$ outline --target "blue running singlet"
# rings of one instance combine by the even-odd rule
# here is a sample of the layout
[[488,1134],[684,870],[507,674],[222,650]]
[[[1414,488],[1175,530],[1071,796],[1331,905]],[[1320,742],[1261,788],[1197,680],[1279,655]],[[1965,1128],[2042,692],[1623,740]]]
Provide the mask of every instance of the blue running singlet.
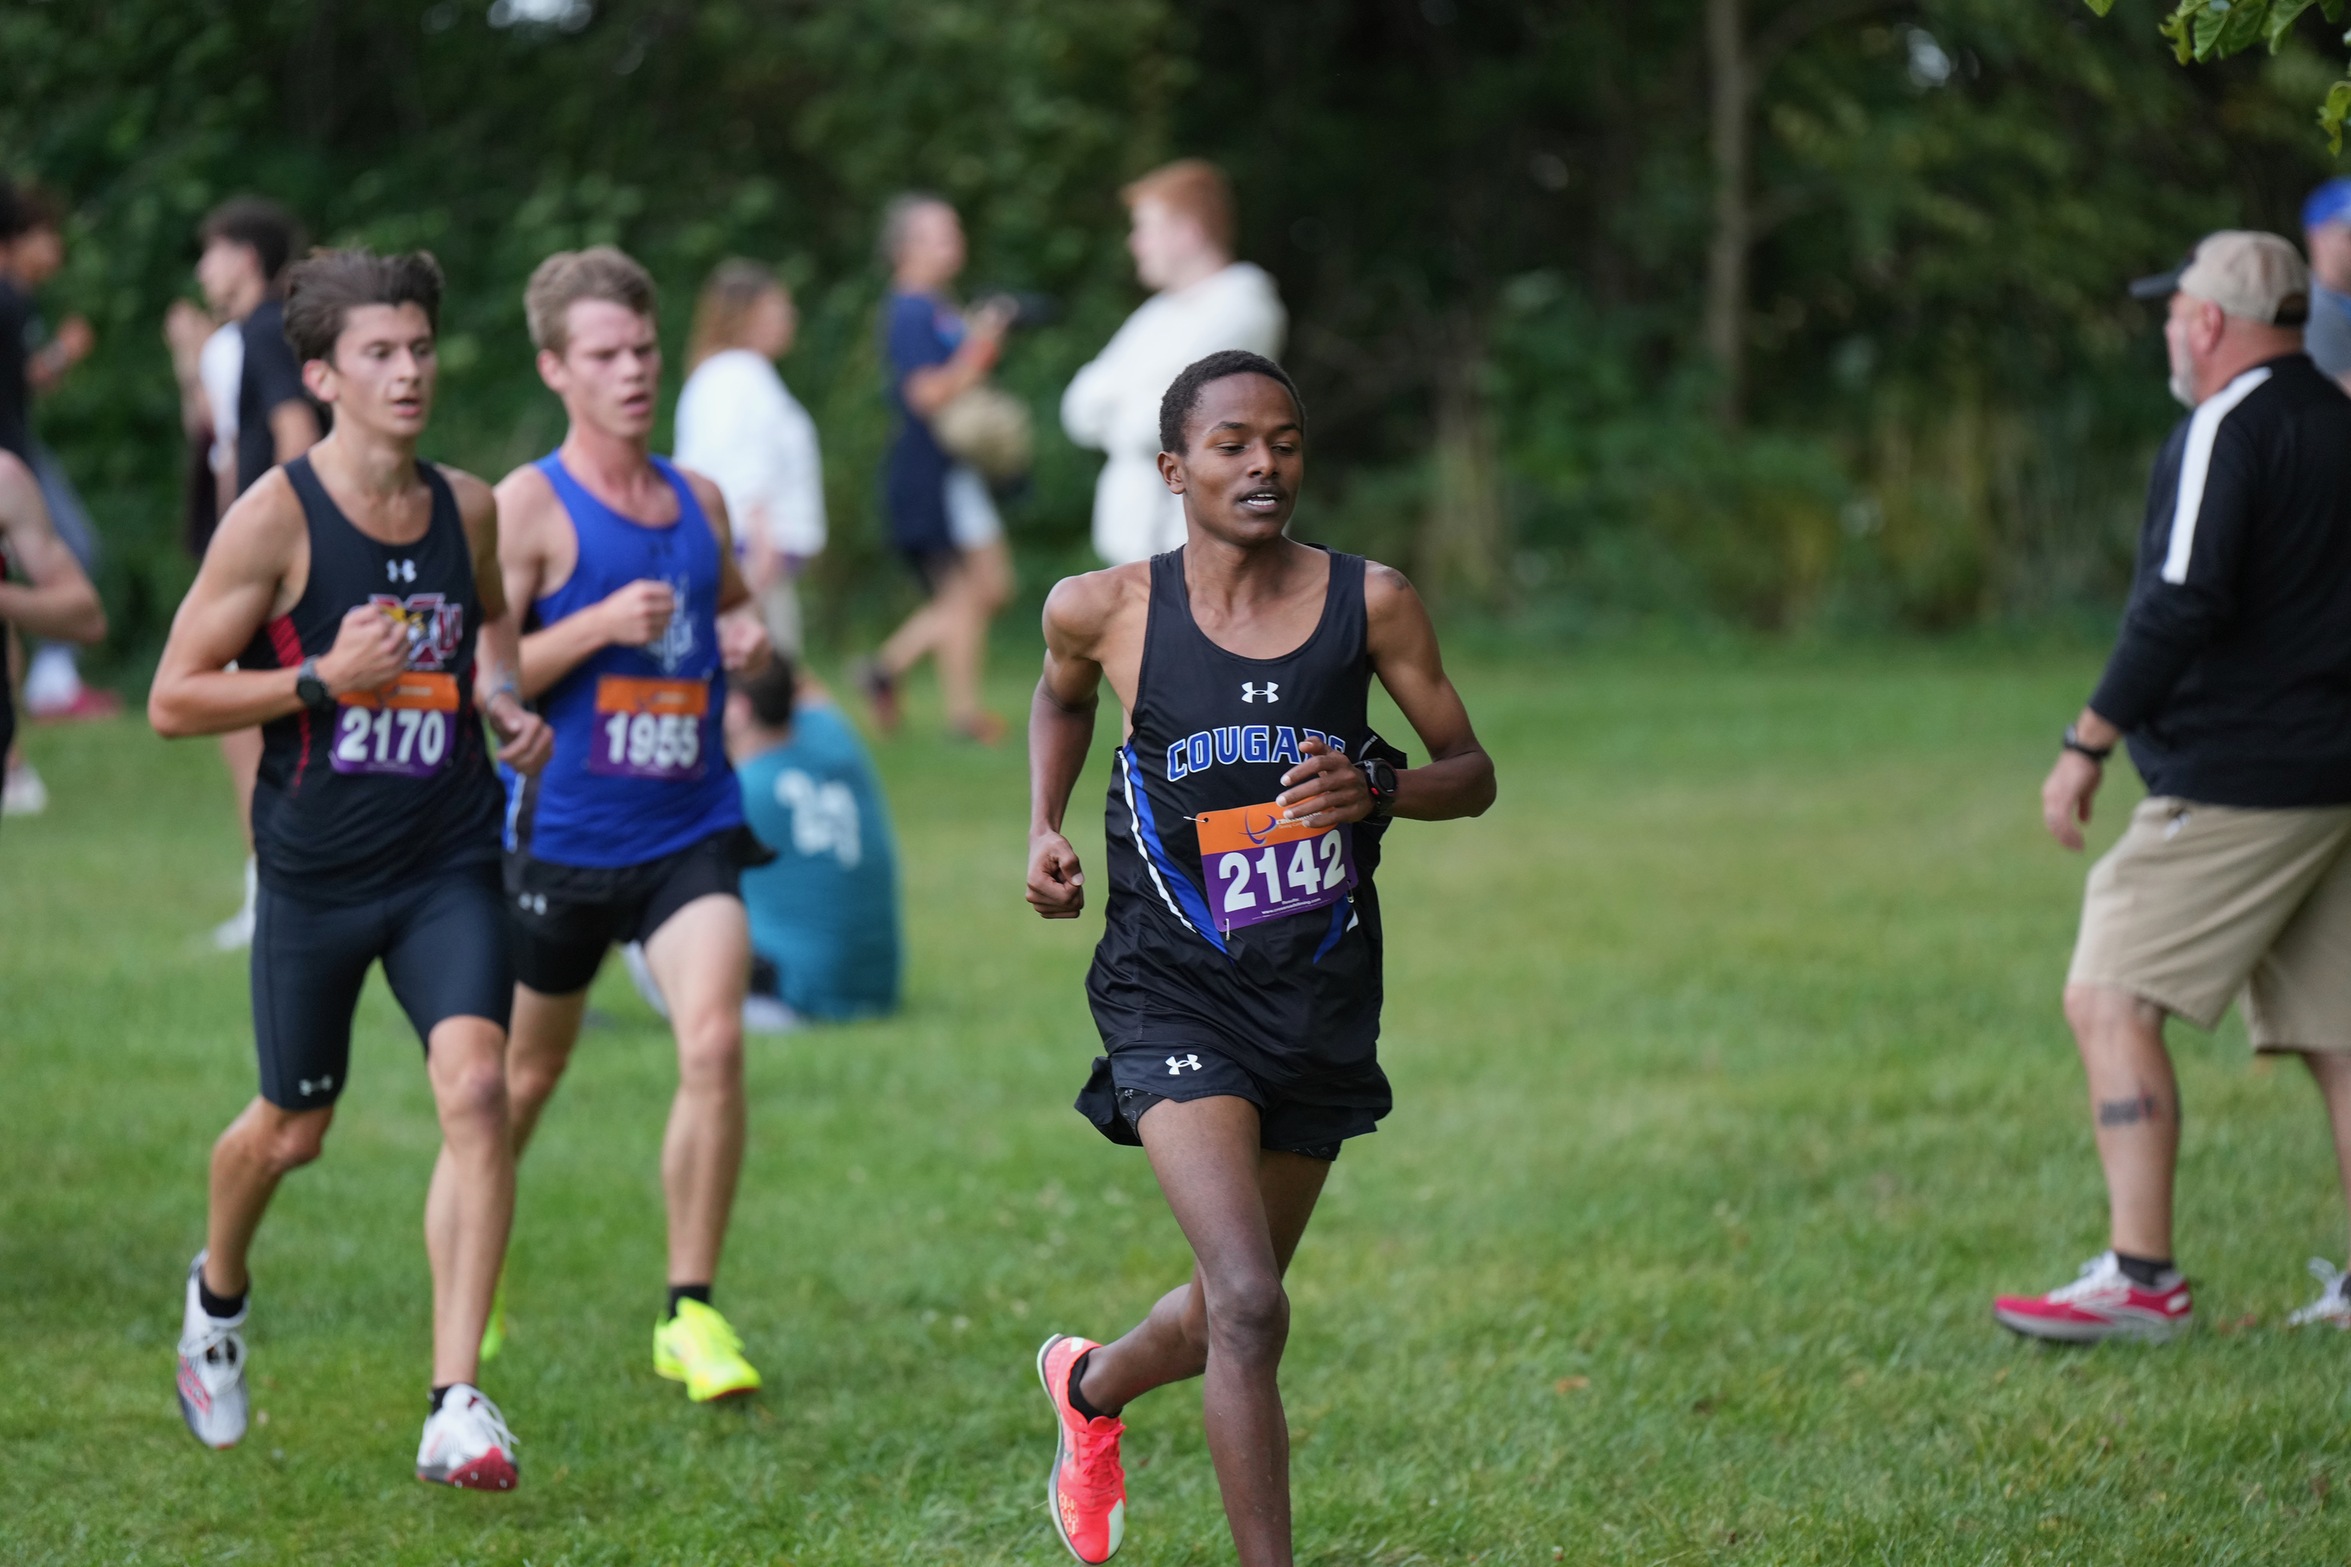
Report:
[[563,504],[575,533],[577,562],[568,580],[530,606],[534,624],[544,627],[594,605],[629,583],[653,578],[671,586],[678,606],[662,635],[643,647],[602,647],[541,695],[537,707],[556,734],[553,758],[536,781],[508,774],[506,846],[511,853],[559,865],[617,869],[661,858],[744,822],[739,790],[723,746],[722,714],[727,690],[716,636],[721,557],[707,518],[678,469],[657,456],[652,463],[677,495],[680,516],[668,526],[654,526],[620,516],[595,497],[551,454],[536,463]]

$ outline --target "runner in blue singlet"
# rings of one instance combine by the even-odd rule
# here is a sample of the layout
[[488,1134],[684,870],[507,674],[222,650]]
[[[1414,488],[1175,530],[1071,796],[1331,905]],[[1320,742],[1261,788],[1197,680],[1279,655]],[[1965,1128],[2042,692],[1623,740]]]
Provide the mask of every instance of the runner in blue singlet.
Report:
[[[561,397],[571,424],[559,449],[501,482],[502,566],[510,599],[531,609],[522,649],[522,689],[558,729],[557,752],[542,778],[509,780],[505,870],[517,982],[508,1075],[518,1156],[576,1045],[589,986],[611,944],[639,942],[672,1014],[681,1072],[661,1163],[669,1218],[669,1303],[654,1332],[654,1366],[699,1401],[754,1391],[761,1381],[710,1298],[743,1151],[741,1012],[751,967],[740,872],[768,855],[748,830],[721,733],[727,670],[766,659],[766,637],[734,562],[723,501],[714,483],[649,454],[660,363],[651,278],[622,252],[605,247],[550,257],[534,274],[524,298],[543,380]],[[505,1336],[502,1308],[491,1322],[490,1352]]]

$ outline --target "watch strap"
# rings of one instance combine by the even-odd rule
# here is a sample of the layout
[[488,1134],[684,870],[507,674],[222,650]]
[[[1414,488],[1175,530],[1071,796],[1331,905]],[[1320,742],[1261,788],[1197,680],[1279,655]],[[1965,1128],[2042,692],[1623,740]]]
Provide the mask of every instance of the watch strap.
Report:
[[2101,747],[2094,746],[2081,739],[2076,724],[2067,724],[2061,739],[2062,749],[2074,752],[2098,763],[2103,763],[2110,757],[2114,749],[2112,745]]

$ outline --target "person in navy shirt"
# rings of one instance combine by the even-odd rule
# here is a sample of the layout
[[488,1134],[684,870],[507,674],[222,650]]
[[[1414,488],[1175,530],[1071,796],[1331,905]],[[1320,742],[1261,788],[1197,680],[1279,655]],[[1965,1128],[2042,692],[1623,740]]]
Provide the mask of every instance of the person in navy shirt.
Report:
[[936,196],[909,194],[892,200],[885,215],[881,248],[892,269],[892,287],[883,312],[883,345],[889,369],[889,400],[898,420],[883,472],[884,501],[894,547],[921,583],[929,597],[859,670],[859,679],[885,732],[898,720],[897,684],[924,656],[936,656],[949,727],[964,737],[993,744],[1006,732],[1003,720],[980,705],[988,624],[1010,596],[1013,579],[1003,529],[983,477],[944,450],[929,422],[960,396],[983,384],[997,360],[1012,311],[1003,301],[986,303],[964,317],[947,292],[965,262],[965,241],[955,209]]

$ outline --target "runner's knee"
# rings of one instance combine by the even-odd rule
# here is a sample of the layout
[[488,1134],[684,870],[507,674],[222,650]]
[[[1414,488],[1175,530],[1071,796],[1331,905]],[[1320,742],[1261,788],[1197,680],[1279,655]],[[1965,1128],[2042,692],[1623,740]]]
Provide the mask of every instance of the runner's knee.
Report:
[[739,1012],[701,1010],[676,1020],[681,1082],[686,1086],[698,1088],[728,1088],[740,1083],[742,1072],[742,1033]]
[[1253,1273],[1227,1281],[1209,1280],[1206,1295],[1206,1325],[1210,1344],[1216,1352],[1252,1356],[1277,1354],[1286,1339],[1290,1306],[1278,1275]]
[[[331,1112],[309,1111],[289,1112],[270,1107],[271,1113],[254,1126],[245,1144],[258,1158],[273,1174],[282,1175],[316,1160],[322,1151],[324,1137],[332,1119]],[[221,1140],[225,1143],[237,1134],[234,1128]]]

